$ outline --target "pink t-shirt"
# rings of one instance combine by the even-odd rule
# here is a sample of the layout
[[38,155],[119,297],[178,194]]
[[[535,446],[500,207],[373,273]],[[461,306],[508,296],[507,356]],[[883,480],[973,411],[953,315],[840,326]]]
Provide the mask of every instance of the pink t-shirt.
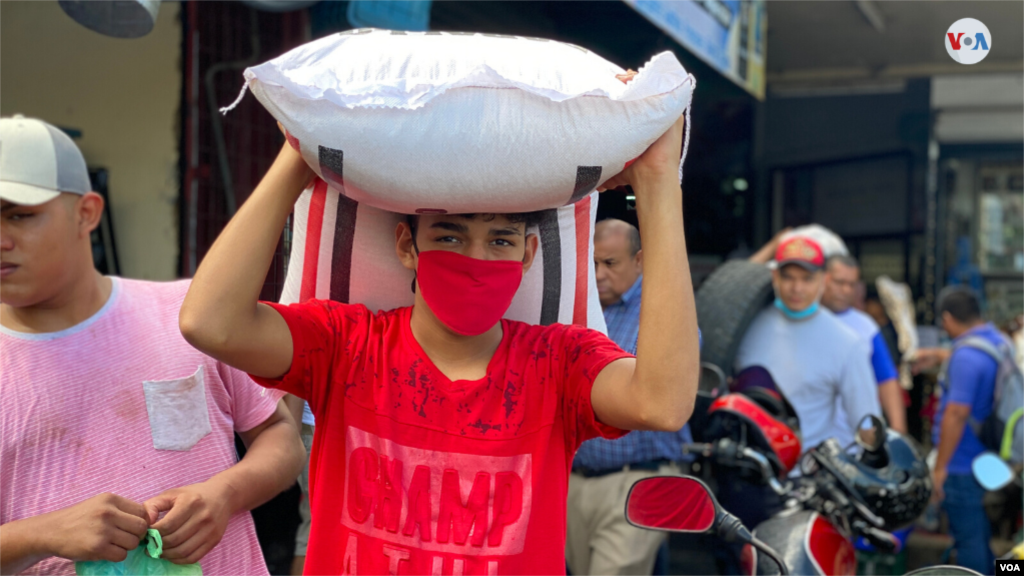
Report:
[[[26,334],[0,327],[0,524],[64,508],[107,491],[140,503],[168,489],[201,482],[237,463],[233,432],[250,430],[271,416],[282,394],[258,386],[245,375],[198,352],[185,341],[178,330],[178,313],[189,282],[156,283],[113,278],[113,290],[107,303],[88,320],[58,333]],[[249,512],[234,515],[220,543],[200,561],[204,575],[268,574]],[[26,571],[32,574],[74,574],[73,562],[51,557]]]

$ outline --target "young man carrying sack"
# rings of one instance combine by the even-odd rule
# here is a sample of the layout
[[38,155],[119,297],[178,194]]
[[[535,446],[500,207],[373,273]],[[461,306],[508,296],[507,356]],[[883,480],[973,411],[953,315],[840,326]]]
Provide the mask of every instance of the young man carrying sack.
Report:
[[698,331],[685,244],[678,170],[683,132],[682,117],[623,173],[606,183],[606,188],[631,185],[636,193],[641,230],[647,240],[645,298],[635,359],[598,332],[574,325],[533,326],[501,319],[536,251],[539,240],[527,231],[525,215],[422,215],[396,226],[396,253],[403,264],[416,272],[414,306],[373,314],[365,306],[313,300],[289,306],[258,302],[259,292],[288,215],[312,174],[300,155],[286,143],[270,171],[206,255],[180,313],[181,332],[199,349],[254,376],[259,383],[291,392],[309,401],[317,422],[310,468],[312,524],[305,571],[314,574],[551,574],[564,571],[566,491],[573,454],[584,439],[617,436],[630,429],[679,430],[692,412],[698,376]]

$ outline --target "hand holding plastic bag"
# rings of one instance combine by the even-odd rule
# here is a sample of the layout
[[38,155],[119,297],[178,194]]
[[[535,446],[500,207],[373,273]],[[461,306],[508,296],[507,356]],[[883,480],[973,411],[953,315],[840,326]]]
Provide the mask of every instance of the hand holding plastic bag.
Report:
[[129,551],[125,560],[118,562],[101,561],[75,562],[75,573],[80,576],[125,576],[129,575],[154,576],[202,576],[202,568],[198,563],[186,565],[179,565],[160,558],[163,551],[163,545],[161,537],[158,531],[154,529],[149,529],[146,536],[135,549]]

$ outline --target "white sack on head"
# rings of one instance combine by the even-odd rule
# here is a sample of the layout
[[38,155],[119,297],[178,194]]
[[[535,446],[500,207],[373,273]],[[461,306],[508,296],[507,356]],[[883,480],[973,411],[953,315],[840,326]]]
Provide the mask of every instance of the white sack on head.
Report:
[[829,229],[816,223],[798,227],[783,235],[781,239],[783,242],[793,237],[800,236],[808,238],[818,243],[821,248],[826,259],[836,255],[850,255],[845,243],[839,236]]
[[464,213],[525,212],[555,208],[578,201],[620,171],[666,131],[688,107],[695,82],[670,51],[661,53],[648,62],[628,85],[614,77],[625,70],[580,47],[549,40],[474,33],[410,32],[363,29],[335,34],[304,45],[244,72],[248,88],[287,130],[314,172],[354,201],[398,213]]
[[[291,249],[281,303],[302,302],[312,298],[364,304],[373,311],[412,305],[414,300],[412,289],[413,273],[402,266],[395,251],[395,228],[406,216],[353,201],[317,179],[300,197],[295,206]],[[532,266],[526,275],[505,317],[533,324],[579,324],[606,333],[604,317],[599,303],[593,259],[592,230],[597,211],[597,194],[593,193],[575,204],[545,211],[540,216],[540,222],[529,231],[539,236],[539,249]]]

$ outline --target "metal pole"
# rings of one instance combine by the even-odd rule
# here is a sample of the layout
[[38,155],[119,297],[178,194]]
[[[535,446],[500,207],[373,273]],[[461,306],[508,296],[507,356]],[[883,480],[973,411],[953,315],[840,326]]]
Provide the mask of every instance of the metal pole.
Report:
[[940,263],[937,257],[937,237],[938,231],[937,214],[938,162],[940,150],[938,142],[933,138],[929,138],[927,154],[928,158],[925,195],[926,205],[925,258],[924,298],[925,302],[924,323],[929,326],[935,322],[935,303],[939,289]]

